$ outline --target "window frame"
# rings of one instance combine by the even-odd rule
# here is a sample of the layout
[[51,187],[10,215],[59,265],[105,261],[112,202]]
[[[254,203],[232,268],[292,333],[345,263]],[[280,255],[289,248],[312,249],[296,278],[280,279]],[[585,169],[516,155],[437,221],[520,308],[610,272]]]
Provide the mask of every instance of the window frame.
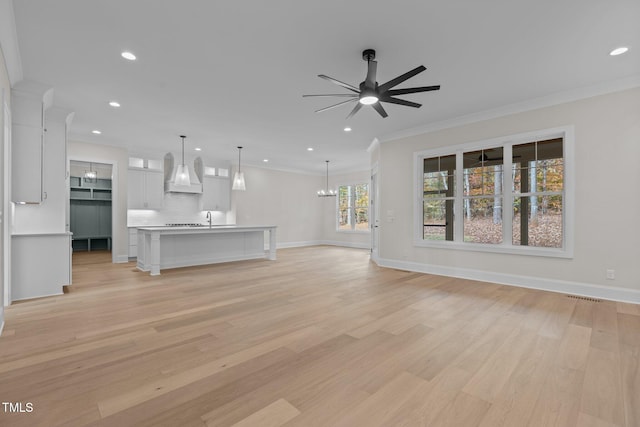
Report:
[[[574,196],[575,192],[574,165],[574,126],[569,126],[558,127],[511,135],[420,151],[413,153],[414,173],[414,220],[413,234],[414,246],[419,247],[513,254],[563,258],[573,258],[574,244]],[[512,150],[514,145],[546,140],[562,137],[564,170],[562,203],[563,219],[563,243],[561,248],[551,248],[516,245],[512,244],[512,232],[513,222],[512,207],[516,194],[511,190]],[[463,193],[463,153],[471,151],[492,149],[490,148],[503,147],[503,189],[510,189],[503,192],[503,240],[500,244],[467,242],[463,242]],[[456,184],[454,201],[454,241],[439,241],[423,240],[423,162],[425,158],[450,155],[456,154]]]
[[[335,230],[339,233],[355,233],[357,234],[370,233],[371,229],[370,215],[371,209],[370,187],[371,185],[369,181],[355,181],[353,182],[343,183],[338,185],[335,205]],[[367,187],[368,203],[366,208],[367,210],[367,216],[369,224],[366,230],[359,230],[355,229],[355,211],[356,207],[354,198],[354,205],[349,207],[354,211],[354,221],[351,229],[340,229],[340,187],[354,187],[358,185],[366,185]]]

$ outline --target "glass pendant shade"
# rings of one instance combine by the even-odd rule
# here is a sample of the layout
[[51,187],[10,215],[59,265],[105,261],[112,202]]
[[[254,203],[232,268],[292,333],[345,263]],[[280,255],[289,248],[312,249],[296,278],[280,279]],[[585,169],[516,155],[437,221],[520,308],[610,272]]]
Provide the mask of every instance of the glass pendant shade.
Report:
[[181,164],[177,166],[175,181],[175,185],[184,186],[191,186],[189,171],[185,164],[184,157],[184,140],[187,136],[181,135],[182,143],[182,160]]
[[246,189],[245,181],[243,172],[236,172],[234,175],[233,184],[232,189],[235,190],[241,191],[245,191]]
[[190,184],[190,177],[188,168],[183,164],[177,166],[177,170],[175,179],[175,183],[176,185],[185,186],[189,186]]
[[241,149],[244,147],[238,146],[238,153],[239,158],[238,163],[238,171],[234,175],[233,181],[232,190],[241,191],[245,191],[246,189],[244,175],[240,168],[241,164]]

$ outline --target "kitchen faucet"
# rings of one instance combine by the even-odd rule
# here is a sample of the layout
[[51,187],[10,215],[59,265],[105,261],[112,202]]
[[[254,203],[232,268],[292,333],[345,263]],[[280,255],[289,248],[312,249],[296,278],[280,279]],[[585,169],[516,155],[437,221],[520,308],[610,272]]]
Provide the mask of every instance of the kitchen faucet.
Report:
[[209,228],[213,227],[212,226],[212,215],[210,211],[207,211],[206,217],[208,220],[209,224]]

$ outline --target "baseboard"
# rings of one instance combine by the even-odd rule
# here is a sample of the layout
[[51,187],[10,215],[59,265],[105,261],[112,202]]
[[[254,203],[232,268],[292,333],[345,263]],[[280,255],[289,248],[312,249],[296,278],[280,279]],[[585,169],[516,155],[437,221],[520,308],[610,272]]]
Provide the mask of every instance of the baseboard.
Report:
[[[282,249],[299,247],[316,246],[322,244],[321,241],[302,241],[298,242],[291,242],[277,243],[276,248],[278,249]],[[268,245],[266,245],[264,250],[268,250]]]
[[370,249],[370,242],[364,243],[347,242],[324,240],[326,241],[321,241],[321,243],[319,244],[334,246],[363,249]]
[[64,291],[59,293],[46,294],[40,295],[32,296],[21,298],[12,298],[12,302],[21,301],[23,301],[37,299],[49,297],[60,296],[64,295]]
[[636,290],[616,287],[606,287],[599,285],[568,281],[516,275],[470,269],[450,267],[379,258],[375,262],[382,267],[392,268],[411,271],[466,279],[541,290],[589,297],[608,300],[640,304],[640,291]]
[[[343,242],[339,241],[319,240],[312,241],[291,242],[277,243],[277,249],[284,249],[289,248],[304,247],[324,245],[337,246],[353,248],[365,249],[369,249],[369,244],[367,243],[362,244],[360,243]],[[268,250],[268,245],[269,244],[265,245],[265,250]]]
[[113,258],[113,263],[125,263],[129,262],[129,258],[128,255],[115,255]]

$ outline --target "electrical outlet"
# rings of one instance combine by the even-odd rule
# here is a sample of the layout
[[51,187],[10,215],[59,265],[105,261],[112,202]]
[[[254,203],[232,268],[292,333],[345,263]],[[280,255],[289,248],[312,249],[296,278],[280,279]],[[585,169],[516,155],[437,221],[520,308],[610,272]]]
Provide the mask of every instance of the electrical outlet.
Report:
[[607,269],[606,272],[606,279],[609,280],[614,280],[615,278],[615,270],[611,269]]

